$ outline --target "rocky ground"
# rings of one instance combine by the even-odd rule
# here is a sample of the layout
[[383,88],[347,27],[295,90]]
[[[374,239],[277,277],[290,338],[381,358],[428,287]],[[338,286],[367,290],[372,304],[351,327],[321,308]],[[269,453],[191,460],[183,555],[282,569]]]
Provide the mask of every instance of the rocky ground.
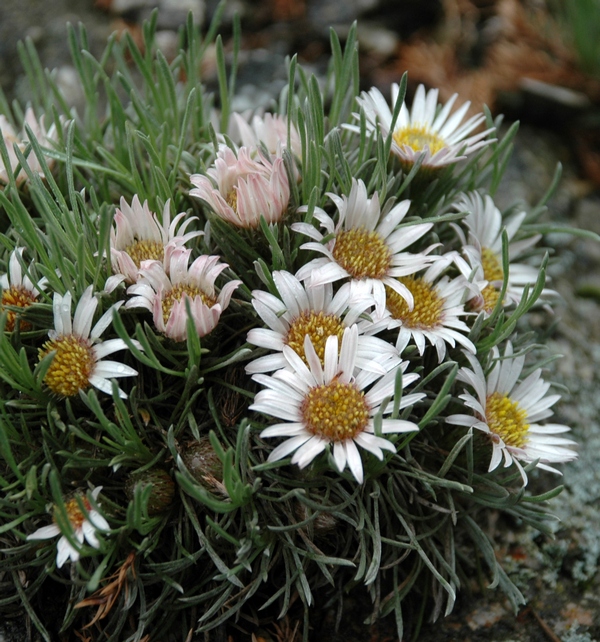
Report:
[[[557,421],[571,425],[575,439],[581,444],[579,460],[564,469],[565,490],[552,504],[557,520],[553,541],[527,529],[506,530],[501,522],[488,524],[500,546],[498,552],[510,574],[528,600],[528,605],[515,615],[498,592],[463,586],[455,612],[443,621],[426,625],[416,638],[425,642],[449,640],[499,642],[519,641],[590,642],[600,639],[600,469],[598,461],[600,442],[600,244],[557,231],[544,239],[553,257],[550,273],[553,287],[560,293],[564,304],[557,306],[557,319],[548,332],[548,350],[563,356],[549,366],[548,378],[564,385],[567,391],[557,411]],[[360,18],[365,84],[378,60],[386,56],[415,25],[434,20],[441,8],[438,2],[354,0],[340,4],[332,0],[290,3],[283,0],[264,2],[239,0],[229,3],[227,11],[242,10],[245,50],[240,74],[237,110],[269,100],[285,81],[283,62],[286,55],[300,50],[305,64],[319,73],[328,52],[326,24],[336,25],[342,32],[354,18]],[[0,83],[10,96],[28,99],[16,53],[18,40],[28,36],[35,44],[46,67],[57,68],[66,89],[70,86],[72,74],[64,24],[83,22],[89,30],[91,49],[98,54],[111,30],[124,28],[126,21],[135,28],[155,3],[143,0],[40,0],[3,0],[0,4]],[[497,196],[502,206],[521,200],[527,207],[535,204],[549,186],[557,161],[565,166],[561,186],[549,205],[546,220],[600,233],[600,197],[591,182],[583,180],[567,126],[557,130],[550,114],[544,128],[525,123],[516,139],[515,153]],[[164,47],[173,46],[176,26],[189,8],[199,24],[210,18],[215,2],[198,0],[162,0],[159,9],[160,37]],[[353,621],[345,622],[336,640],[394,640],[393,631],[385,622],[374,630]],[[0,642],[17,642],[37,639],[34,633],[0,623]],[[548,320],[542,313],[531,321],[548,328]],[[294,642],[290,635],[281,642]]]

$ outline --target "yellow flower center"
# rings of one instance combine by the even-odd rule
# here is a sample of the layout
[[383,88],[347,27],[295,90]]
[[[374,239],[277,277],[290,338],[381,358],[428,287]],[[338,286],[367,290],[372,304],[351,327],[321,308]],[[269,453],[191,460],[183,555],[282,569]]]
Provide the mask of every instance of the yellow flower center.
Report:
[[482,267],[485,279],[490,282],[482,291],[483,301],[483,308],[487,313],[491,313],[495,307],[498,301],[500,293],[499,289],[490,283],[496,281],[502,281],[504,277],[502,266],[495,252],[489,248],[483,246],[481,254]]
[[329,383],[314,387],[309,391],[304,400],[301,407],[302,418],[307,430],[311,433],[334,442],[338,442],[353,438],[366,428],[369,418],[369,407],[364,397],[364,393],[357,389],[353,383],[342,383],[335,379]]
[[90,386],[90,378],[93,372],[96,361],[90,342],[75,335],[61,335],[56,339],[47,341],[39,351],[39,359],[41,360],[52,351],[56,351],[51,364],[44,378],[44,382],[52,392],[64,397],[69,397],[74,395]]
[[375,231],[368,231],[362,227],[342,231],[337,235],[333,253],[334,260],[354,279],[372,278],[381,280],[386,274],[391,264],[391,251],[379,234]]
[[500,293],[498,289],[491,285],[487,285],[481,292],[483,300],[483,305],[478,309],[482,309],[489,314],[493,311],[499,299]]
[[486,247],[482,247],[481,257],[482,265],[485,279],[489,281],[502,281],[504,275],[501,263],[494,251]]
[[193,300],[197,297],[201,298],[202,302],[210,308],[215,305],[217,299],[208,295],[196,286],[183,283],[175,284],[169,292],[164,293],[162,303],[163,320],[166,325],[173,309],[174,304],[186,297],[188,297]]
[[73,498],[65,502],[66,513],[70,523],[75,530],[80,529],[86,518],[80,507],[82,504],[88,512],[92,510],[92,507],[89,501],[83,495],[78,498],[73,497]]
[[[6,306],[14,306],[20,308],[26,308],[33,304],[37,299],[34,293],[30,290],[22,286],[13,286],[2,291],[2,297],[0,306],[0,310],[4,310]],[[8,310],[5,331],[12,332],[16,326],[18,312],[13,310]],[[24,331],[31,328],[31,323],[20,321],[20,329]]]
[[310,312],[304,312],[291,323],[284,341],[289,346],[307,363],[304,350],[304,340],[306,335],[309,335],[316,352],[323,364],[324,358],[325,345],[328,337],[334,335],[338,337],[338,342],[341,342],[344,330],[344,326],[338,316],[321,312],[308,311]]
[[417,152],[424,150],[425,146],[428,146],[431,154],[433,155],[448,145],[443,138],[426,127],[421,125],[415,124],[396,130],[393,135],[394,140],[400,147],[407,145]]
[[486,421],[492,433],[501,437],[506,445],[519,448],[523,447],[527,440],[526,436],[529,429],[529,425],[526,421],[527,417],[527,413],[525,409],[520,408],[518,403],[511,400],[507,395],[496,392],[488,396],[486,402]]
[[164,254],[164,247],[162,243],[151,240],[136,240],[134,243],[126,247],[124,251],[128,254],[138,269],[141,265],[141,262],[145,260],[157,260],[162,261]]
[[234,212],[237,213],[237,203],[238,199],[237,190],[233,189],[231,189],[229,193],[227,195],[225,199],[227,204],[231,207]]
[[411,311],[404,298],[386,285],[386,295],[387,307],[394,318],[400,320],[409,328],[422,329],[432,329],[442,324],[443,301],[437,288],[428,283],[421,278],[415,278],[410,276],[397,279],[409,289],[414,298],[414,306]]

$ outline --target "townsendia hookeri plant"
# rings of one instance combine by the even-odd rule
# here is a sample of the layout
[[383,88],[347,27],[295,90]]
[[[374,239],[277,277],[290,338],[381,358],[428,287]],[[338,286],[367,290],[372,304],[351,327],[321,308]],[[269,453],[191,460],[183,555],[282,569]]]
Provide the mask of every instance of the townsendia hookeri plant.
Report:
[[[270,111],[241,115],[230,110],[236,64],[228,66],[221,39],[214,40],[219,13],[204,39],[191,20],[182,28],[180,53],[168,60],[155,45],[156,15],[144,27],[143,49],[128,35],[111,40],[98,60],[87,51],[85,29],[69,29],[72,57],[87,104],[84,112],[73,111],[28,41],[21,49],[31,87],[31,106],[11,111],[2,99],[0,282],[2,289],[0,347],[0,611],[4,617],[25,616],[44,639],[184,641],[195,632],[246,630],[288,615],[301,620],[305,641],[319,618],[318,604],[340,609],[348,591],[364,593],[365,618],[393,615],[401,638],[405,605],[419,599],[433,619],[451,612],[460,587],[476,572],[518,606],[524,598],[498,562],[486,527],[492,511],[547,531],[547,502],[561,490],[552,486],[562,463],[576,458],[575,446],[551,415],[558,398],[535,361],[545,356],[524,321],[534,306],[547,310],[556,298],[546,277],[547,257],[541,245],[545,228],[535,221],[544,209],[499,211],[494,202],[516,127],[502,135],[487,111],[464,122],[459,97],[441,106],[435,90],[419,88],[411,105],[403,76],[391,89],[391,104],[376,90],[359,94],[356,28],[350,29],[343,47],[332,30],[330,75],[322,86],[291,58],[288,84]],[[202,60],[209,47],[216,50],[218,90],[204,84]],[[531,477],[543,479],[548,491],[538,496],[529,491]],[[240,38],[234,37],[232,61],[236,61]]]

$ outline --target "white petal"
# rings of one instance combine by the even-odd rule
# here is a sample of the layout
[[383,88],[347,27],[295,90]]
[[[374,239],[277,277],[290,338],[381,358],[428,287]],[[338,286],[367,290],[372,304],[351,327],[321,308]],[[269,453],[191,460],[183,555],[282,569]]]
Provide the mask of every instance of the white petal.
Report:
[[114,312],[119,309],[124,302],[123,301],[119,301],[108,309],[102,316],[94,326],[92,330],[90,335],[93,340],[99,338],[112,322]]
[[348,466],[358,483],[362,483],[364,479],[364,475],[363,470],[361,457],[354,441],[350,439],[343,442],[346,449]]
[[326,448],[328,441],[316,435],[310,438],[306,443],[300,446],[292,458],[291,463],[296,464],[301,468],[305,467],[318,455]]
[[66,560],[70,558],[72,562],[77,562],[80,556],[79,551],[72,546],[66,537],[62,536],[57,544],[57,555],[56,562],[58,568],[61,568],[66,561]]
[[89,338],[93,318],[98,304],[98,300],[93,294],[93,286],[90,285],[83,293],[77,305],[73,320],[73,333],[83,338]]
[[337,441],[333,443],[333,456],[335,464],[339,472],[342,473],[347,463],[347,458],[346,451],[342,442]]
[[275,448],[270,454],[268,458],[269,462],[277,461],[286,457],[292,452],[294,451],[311,438],[310,434],[306,434],[290,438]]
[[56,536],[60,535],[61,531],[56,524],[53,524],[40,528],[26,537],[27,540],[43,540],[52,538]]
[[295,437],[304,433],[310,436],[306,431],[304,424],[299,422],[293,423],[283,423],[270,426],[264,429],[260,434],[260,438],[283,437]]

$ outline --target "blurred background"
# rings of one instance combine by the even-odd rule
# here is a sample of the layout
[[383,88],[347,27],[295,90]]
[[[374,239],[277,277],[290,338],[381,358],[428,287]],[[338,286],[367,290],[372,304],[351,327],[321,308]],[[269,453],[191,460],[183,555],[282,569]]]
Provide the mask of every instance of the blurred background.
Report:
[[[559,189],[550,202],[546,219],[556,224],[600,232],[600,0],[285,0],[228,0],[220,33],[230,50],[234,13],[241,16],[242,40],[234,110],[269,108],[287,83],[285,59],[295,53],[306,70],[324,80],[330,53],[329,30],[332,26],[342,39],[354,20],[358,21],[362,89],[376,86],[384,93],[408,71],[410,95],[419,83],[439,88],[442,102],[456,92],[477,113],[487,104],[494,115],[505,114],[505,127],[516,120],[522,121],[513,156],[495,199],[501,210],[519,202],[525,210],[537,203],[551,184],[558,162],[564,169]],[[514,525],[491,522],[489,528],[529,604],[516,618],[493,590],[474,597],[464,586],[454,615],[422,633],[419,640],[594,642],[600,635],[600,473],[597,459],[600,443],[600,243],[557,231],[543,239],[554,259],[548,275],[564,301],[556,324],[539,314],[539,327],[549,326],[546,339],[551,352],[564,357],[550,366],[548,378],[566,386],[557,421],[571,425],[581,446],[579,461],[565,468],[565,491],[555,504],[562,522],[556,526],[556,540],[550,542]],[[142,44],[141,24],[158,8],[157,44],[169,60],[178,52],[178,29],[190,11],[201,31],[206,29],[216,10],[217,0],[0,0],[0,85],[8,98],[26,104],[30,95],[18,56],[19,42],[27,39],[37,48],[44,66],[53,70],[68,102],[81,111],[83,98],[71,62],[66,24],[85,24],[91,52],[100,57],[110,34],[128,31]],[[340,640],[392,641],[382,630],[341,634]],[[216,67],[209,53],[200,80],[210,87],[216,85]],[[0,623],[0,642],[14,640],[5,637]],[[283,637],[281,642],[292,642],[294,637]]]
[[[354,20],[358,20],[361,57],[361,76],[364,89],[374,85],[385,93],[391,82],[398,81],[404,71],[409,70],[410,90],[420,83],[439,88],[442,101],[457,91],[462,101],[470,100],[475,113],[485,104],[494,112],[563,134],[583,179],[591,181],[595,190],[600,184],[600,0],[345,0],[229,0],[221,30],[226,42],[231,33],[232,14],[241,15],[243,47],[236,108],[241,109],[269,105],[285,83],[285,56],[297,53],[301,62],[318,75],[324,73],[329,55],[329,28],[333,27],[342,38]],[[48,68],[56,68],[62,85],[75,105],[78,99],[65,30],[66,22],[86,24],[92,50],[99,55],[109,34],[127,30],[141,41],[141,24],[158,8],[158,45],[169,58],[177,53],[177,30],[190,10],[199,28],[206,27],[214,14],[218,0],[4,0],[0,4],[0,85],[9,96],[27,102],[27,90],[20,78],[18,41],[30,37]],[[208,64],[203,81],[209,82],[212,71]]]

